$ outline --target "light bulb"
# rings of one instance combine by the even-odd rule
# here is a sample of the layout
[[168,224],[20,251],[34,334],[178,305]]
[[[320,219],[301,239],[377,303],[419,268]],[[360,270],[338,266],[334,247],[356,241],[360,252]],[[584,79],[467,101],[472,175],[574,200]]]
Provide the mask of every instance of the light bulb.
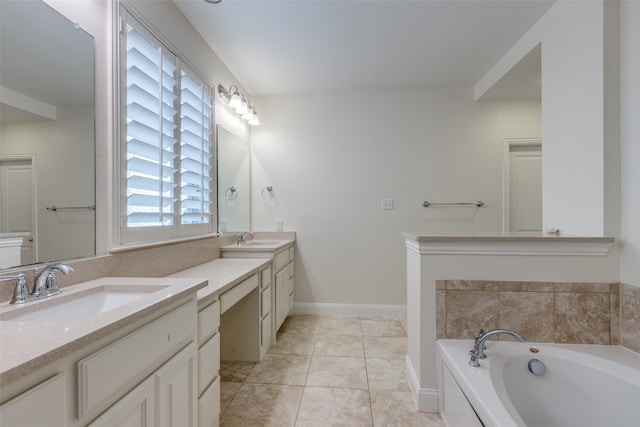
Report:
[[253,119],[254,114],[250,108],[249,110],[248,108],[247,113],[243,114],[242,117],[243,119],[248,121],[252,119]]
[[248,122],[249,125],[253,125],[255,126],[260,125],[258,115],[255,111],[255,109],[253,109],[253,116]]
[[248,111],[248,105],[246,101],[242,101],[241,105],[236,109],[236,112],[241,115],[243,115],[247,113]]
[[230,100],[228,104],[231,108],[236,109],[238,109],[240,106],[242,102],[240,95],[237,92],[232,95]]

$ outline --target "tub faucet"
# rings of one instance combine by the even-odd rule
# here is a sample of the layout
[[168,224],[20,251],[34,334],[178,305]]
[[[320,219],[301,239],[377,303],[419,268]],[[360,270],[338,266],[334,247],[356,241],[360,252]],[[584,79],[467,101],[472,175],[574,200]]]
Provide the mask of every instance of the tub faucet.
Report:
[[484,359],[487,357],[484,353],[486,340],[494,336],[502,334],[508,335],[513,337],[522,342],[527,341],[524,337],[518,333],[510,330],[502,329],[495,329],[497,330],[492,330],[485,333],[476,335],[475,343],[473,349],[469,351],[470,357],[469,365],[473,367],[479,367],[480,365],[478,359]]
[[58,287],[56,278],[55,271],[59,271],[66,275],[74,272],[73,268],[67,265],[59,263],[51,264],[40,269],[34,269],[34,284],[32,294],[34,299],[42,298],[58,294],[61,292]]
[[254,233],[250,231],[247,231],[243,233],[238,233],[237,238],[237,245],[241,245],[246,243],[245,239],[247,236],[248,235],[254,236]]

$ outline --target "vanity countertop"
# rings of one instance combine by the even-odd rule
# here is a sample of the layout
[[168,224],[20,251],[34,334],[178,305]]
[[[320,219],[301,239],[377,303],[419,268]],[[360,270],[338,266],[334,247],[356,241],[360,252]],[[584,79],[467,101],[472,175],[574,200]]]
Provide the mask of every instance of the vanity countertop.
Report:
[[65,297],[64,301],[72,300],[75,294],[86,295],[96,289],[110,287],[123,292],[143,291],[149,293],[130,302],[81,321],[73,322],[46,323],[42,321],[20,321],[11,319],[19,312],[35,312],[44,305],[50,307],[55,305],[56,295],[50,298],[21,305],[12,305],[7,302],[0,304],[0,383],[6,385],[37,369],[47,365],[140,319],[165,306],[169,305],[206,286],[206,281],[202,279],[106,277],[63,288],[60,297]]
[[264,266],[270,263],[271,259],[259,258],[221,258],[166,276],[169,278],[202,278],[208,280],[208,285],[197,292],[199,306],[211,300],[225,292],[252,275]]

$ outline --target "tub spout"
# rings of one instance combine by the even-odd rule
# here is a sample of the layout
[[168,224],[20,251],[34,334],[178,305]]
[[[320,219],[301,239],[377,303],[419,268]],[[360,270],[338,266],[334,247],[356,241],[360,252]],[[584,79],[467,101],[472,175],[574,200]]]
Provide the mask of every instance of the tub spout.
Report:
[[524,337],[518,333],[510,330],[502,329],[495,329],[487,332],[476,338],[473,349],[469,352],[470,356],[469,364],[473,367],[479,367],[480,365],[478,360],[486,358],[486,355],[484,354],[485,344],[486,340],[494,336],[502,334],[508,335],[513,337],[522,342],[527,341]]

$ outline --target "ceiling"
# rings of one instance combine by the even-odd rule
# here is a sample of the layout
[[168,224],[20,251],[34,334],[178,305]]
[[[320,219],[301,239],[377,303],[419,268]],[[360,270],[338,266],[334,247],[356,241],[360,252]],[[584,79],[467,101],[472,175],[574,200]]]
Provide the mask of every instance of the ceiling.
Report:
[[[218,4],[210,4],[203,0],[172,0],[252,96],[381,89],[390,90],[461,86],[472,87],[549,8],[555,1],[537,0],[284,0],[224,0]],[[521,75],[526,69],[535,71],[536,67],[526,66],[517,71],[524,80],[534,81],[536,77]]]

